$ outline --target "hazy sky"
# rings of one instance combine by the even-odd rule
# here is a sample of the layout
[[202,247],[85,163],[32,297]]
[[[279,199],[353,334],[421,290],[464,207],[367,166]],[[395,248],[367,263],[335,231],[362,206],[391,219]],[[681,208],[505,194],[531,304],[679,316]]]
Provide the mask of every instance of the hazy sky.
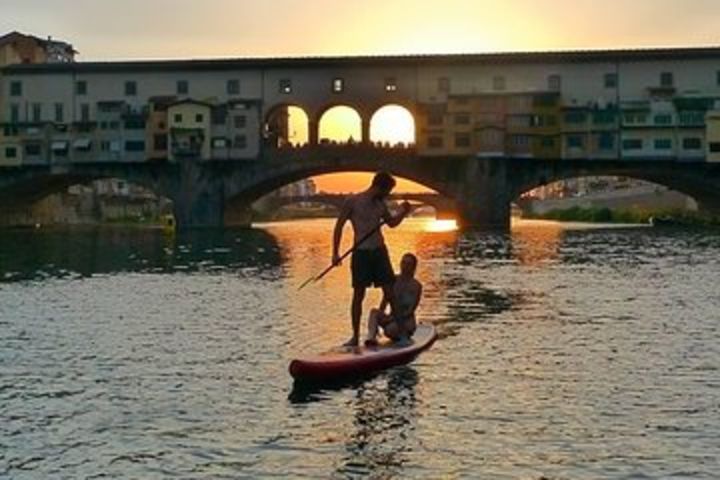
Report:
[[306,55],[465,52],[642,46],[668,46],[720,44],[720,1],[716,0],[400,0],[81,0],[0,0],[0,32],[16,30],[41,36],[49,35],[70,41],[81,53],[80,60],[132,58]]

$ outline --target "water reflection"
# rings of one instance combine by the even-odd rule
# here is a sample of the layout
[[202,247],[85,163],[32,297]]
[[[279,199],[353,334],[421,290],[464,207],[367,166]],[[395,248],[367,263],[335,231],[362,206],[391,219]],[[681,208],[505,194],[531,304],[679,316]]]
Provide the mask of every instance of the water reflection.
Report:
[[389,371],[386,376],[386,381],[362,385],[356,391],[354,405],[354,430],[348,438],[345,445],[347,454],[337,469],[337,473],[352,478],[366,477],[371,474],[373,478],[390,478],[401,475],[404,461],[404,455],[409,449],[408,442],[417,418],[417,409],[416,389],[419,379],[417,371],[410,367],[400,367]]
[[50,278],[85,277],[100,274],[113,274],[123,272],[161,273],[211,271],[219,270],[277,276],[281,273],[277,268],[283,264],[283,257],[279,246],[273,235],[263,230],[218,230],[192,231],[169,236],[157,230],[110,228],[65,230],[0,230],[0,283],[28,280],[42,280]]

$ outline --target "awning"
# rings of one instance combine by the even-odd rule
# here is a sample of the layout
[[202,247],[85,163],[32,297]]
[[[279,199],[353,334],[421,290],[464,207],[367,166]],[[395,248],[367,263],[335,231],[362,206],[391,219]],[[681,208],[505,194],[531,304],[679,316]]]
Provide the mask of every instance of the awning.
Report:
[[66,141],[53,141],[51,145],[51,150],[54,152],[66,151],[68,148],[68,142]]
[[86,151],[90,150],[91,146],[91,140],[86,138],[82,138],[80,139],[76,139],[73,143],[73,148],[77,150],[84,151]]

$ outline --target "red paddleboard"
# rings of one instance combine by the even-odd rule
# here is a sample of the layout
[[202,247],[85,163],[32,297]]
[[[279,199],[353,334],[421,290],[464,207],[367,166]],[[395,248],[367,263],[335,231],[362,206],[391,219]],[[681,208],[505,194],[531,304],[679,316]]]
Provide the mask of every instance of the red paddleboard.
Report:
[[342,347],[326,353],[302,359],[293,360],[289,367],[290,374],[297,380],[322,381],[340,380],[356,377],[395,366],[409,363],[423,351],[430,348],[437,338],[437,333],[433,325],[421,324],[417,328],[409,344],[402,346],[392,342],[385,342],[376,347]]

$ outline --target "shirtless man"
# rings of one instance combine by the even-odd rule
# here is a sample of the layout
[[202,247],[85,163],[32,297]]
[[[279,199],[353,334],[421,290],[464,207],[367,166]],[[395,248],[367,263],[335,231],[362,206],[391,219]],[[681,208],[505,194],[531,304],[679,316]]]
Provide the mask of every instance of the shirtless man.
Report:
[[410,204],[404,201],[401,213],[395,217],[391,215],[384,201],[395,186],[395,181],[389,173],[381,172],[375,176],[369,189],[351,197],[344,204],[336,224],[333,237],[332,263],[337,266],[341,263],[339,249],[345,223],[349,220],[352,225],[356,242],[375,229],[378,229],[357,247],[352,256],[351,263],[353,294],[351,310],[352,337],[344,346],[357,346],[359,342],[359,331],[362,314],[362,306],[367,288],[373,286],[382,288],[384,297],[389,300],[392,295],[392,287],[395,277],[381,230],[377,228],[382,219],[391,228],[397,227],[411,210]]

